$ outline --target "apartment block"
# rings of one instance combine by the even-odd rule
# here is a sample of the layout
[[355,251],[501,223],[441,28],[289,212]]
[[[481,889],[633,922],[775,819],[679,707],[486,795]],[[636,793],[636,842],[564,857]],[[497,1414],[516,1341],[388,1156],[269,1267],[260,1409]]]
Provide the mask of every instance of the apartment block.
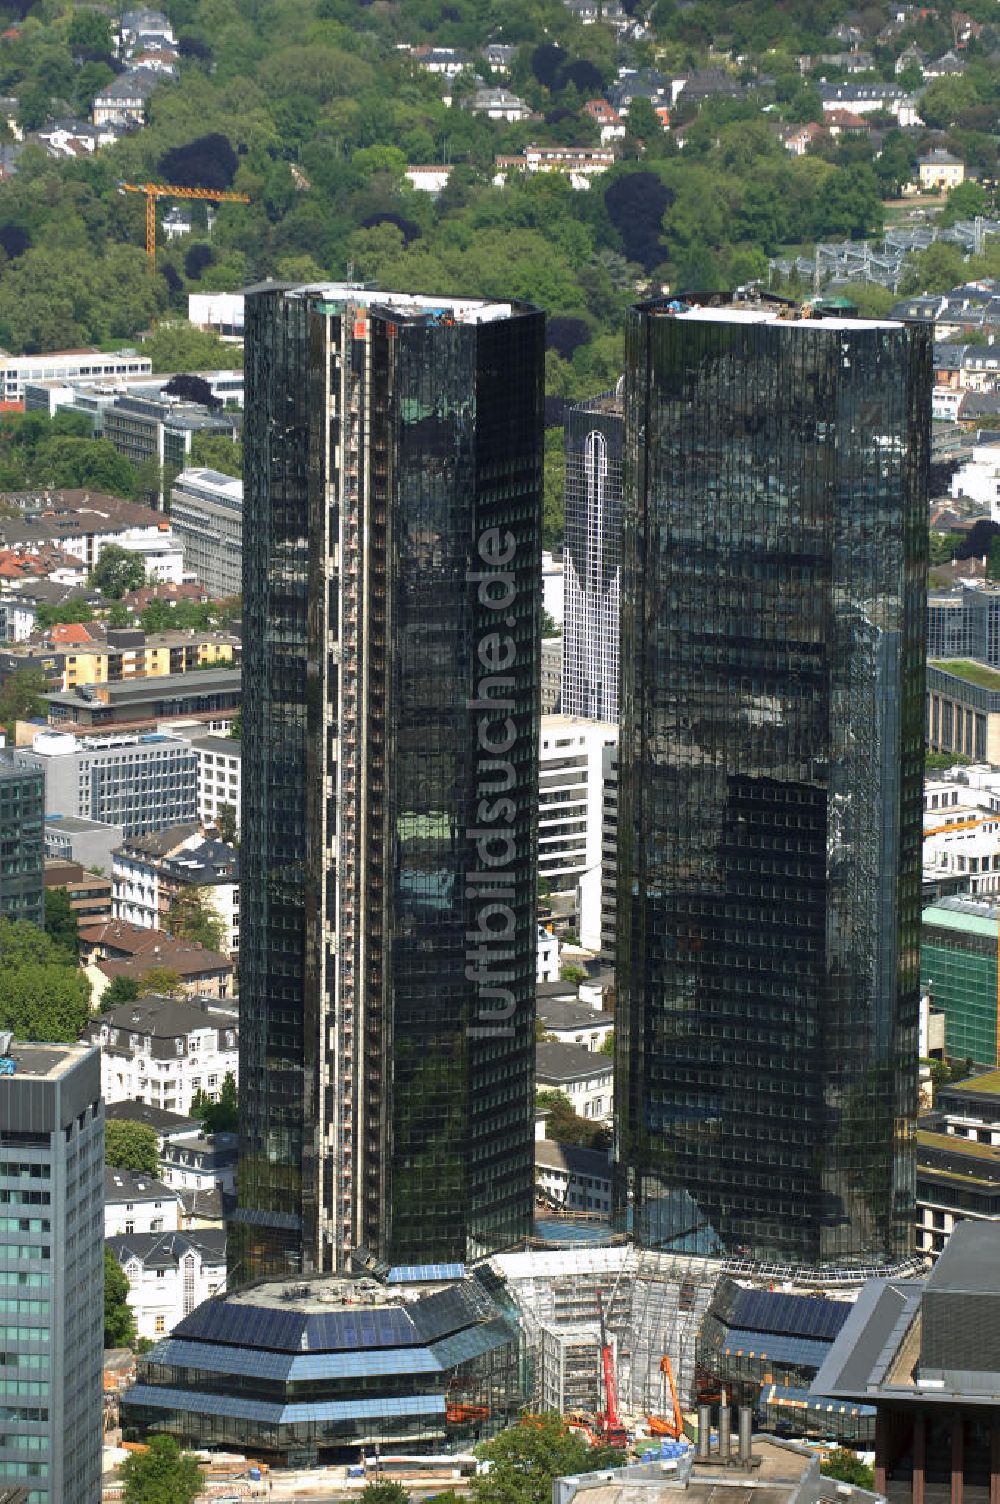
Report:
[[553,715],[541,717],[539,747],[539,876],[547,881],[553,893],[568,892],[574,893],[578,935],[581,945],[596,952],[601,948],[603,845],[604,768],[606,749],[617,747],[617,725],[566,715]]

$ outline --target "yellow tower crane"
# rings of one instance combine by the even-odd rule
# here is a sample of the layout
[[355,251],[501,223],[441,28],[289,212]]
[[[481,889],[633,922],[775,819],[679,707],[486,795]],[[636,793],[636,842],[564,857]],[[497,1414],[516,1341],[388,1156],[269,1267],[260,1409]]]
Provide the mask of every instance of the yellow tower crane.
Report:
[[180,198],[221,202],[233,202],[250,203],[249,196],[244,193],[199,187],[186,187],[154,183],[134,184],[122,181],[118,185],[121,192],[140,193],[146,195],[146,250],[151,272],[155,268],[156,246],[156,203],[159,198]]

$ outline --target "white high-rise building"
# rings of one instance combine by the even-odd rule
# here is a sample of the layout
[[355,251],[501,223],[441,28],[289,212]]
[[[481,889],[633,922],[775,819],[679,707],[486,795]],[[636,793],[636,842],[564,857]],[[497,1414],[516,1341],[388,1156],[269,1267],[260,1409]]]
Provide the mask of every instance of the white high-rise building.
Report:
[[583,947],[597,952],[601,947],[602,868],[604,773],[605,750],[617,748],[618,728],[614,724],[565,715],[550,715],[541,717],[539,745],[539,877],[547,881],[553,893],[577,891],[578,936]]
[[566,714],[618,724],[619,632],[619,599],[621,564],[623,413],[621,397],[611,392],[579,404],[568,412],[565,428],[565,523],[562,711]]

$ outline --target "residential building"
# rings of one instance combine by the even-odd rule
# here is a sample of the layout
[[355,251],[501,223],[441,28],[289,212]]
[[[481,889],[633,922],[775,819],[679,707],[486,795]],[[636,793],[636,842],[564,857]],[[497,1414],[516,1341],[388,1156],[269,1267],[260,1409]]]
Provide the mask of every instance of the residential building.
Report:
[[943,149],[936,149],[917,159],[919,185],[922,190],[937,189],[946,192],[964,182],[965,170],[963,161]]
[[495,157],[495,186],[503,186],[511,173],[558,172],[567,175],[573,188],[579,190],[589,190],[592,178],[605,172],[614,166],[617,156],[616,150],[610,146],[591,147],[544,146],[527,145],[520,155]]
[[37,355],[0,355],[0,396],[5,403],[23,402],[25,383],[30,381],[79,378],[110,378],[148,374],[152,371],[152,360],[130,348],[110,353],[87,349],[53,352]]
[[157,77],[147,70],[133,68],[115,76],[94,97],[92,108],[92,119],[95,127],[108,124],[142,126],[145,122],[149,98],[157,84]]
[[165,1183],[184,1192],[207,1192],[217,1190],[232,1198],[235,1192],[239,1141],[236,1133],[222,1132],[211,1134],[198,1130],[185,1133],[171,1133],[166,1139],[162,1153],[162,1166]]
[[142,1172],[106,1167],[104,1174],[104,1237],[131,1236],[177,1230],[181,1227],[182,1205],[180,1195],[162,1182]]
[[185,726],[198,733],[229,731],[241,704],[241,670],[236,666],[100,684],[47,695],[50,725],[86,741],[111,734],[166,732]]
[[223,951],[236,961],[239,953],[240,897],[237,848],[205,835],[201,827],[185,825],[130,839],[113,856],[114,916],[145,928],[171,930],[174,907],[185,892],[195,891],[208,912],[219,922]]
[[912,1249],[917,1091],[918,962],[923,716],[930,333],[924,326],[800,315],[780,300],[722,295],[642,304],[628,313],[625,387],[626,449],[632,456],[622,595],[616,1030],[619,1102],[616,1217],[645,1246],[673,1248],[696,1224],[708,1250],[784,1266],[895,1265]]
[[20,765],[13,752],[0,752],[0,916],[12,920],[27,920],[39,925],[44,924],[43,843],[44,807],[44,786],[41,774],[37,769]]
[[1000,1064],[997,1031],[997,1005],[998,905],[997,898],[957,896],[941,898],[923,911],[920,938],[921,983],[945,1018],[945,1056],[960,1061],[971,1060],[979,1066],[991,1068]]
[[584,106],[584,111],[599,125],[601,144],[606,145],[611,141],[623,139],[626,133],[626,122],[605,98],[588,100]]
[[916,102],[899,85],[877,82],[873,83],[846,83],[820,84],[819,89],[824,115],[834,109],[845,109],[859,116],[875,113],[887,113],[895,117],[900,128],[921,123]]
[[542,715],[540,726],[539,751],[538,876],[547,882],[552,893],[573,893],[578,942],[591,951],[600,951],[604,780],[604,749],[617,745],[617,725],[570,715]]
[[562,1212],[590,1213],[601,1216],[611,1216],[611,1167],[608,1153],[557,1142],[546,1138],[535,1142],[535,1164],[536,1186],[550,1206]]
[[78,923],[98,922],[112,917],[112,884],[110,878],[86,871],[80,863],[57,858],[44,857],[43,882],[45,891],[57,889],[64,891],[67,895],[71,912],[76,915]]
[[112,851],[122,842],[124,831],[120,825],[57,813],[50,813],[45,816],[43,830],[44,852],[46,858],[78,863],[91,872],[98,868],[103,874],[110,874],[112,863]]
[[537,933],[536,982],[541,984],[556,981],[559,976],[559,940],[551,929],[539,924]]
[[483,85],[477,88],[465,103],[465,107],[474,113],[481,114],[492,120],[503,120],[511,123],[528,119],[531,115],[531,110],[524,100],[503,87]]
[[100,999],[110,981],[121,975],[140,982],[151,972],[171,971],[177,974],[181,991],[188,997],[223,999],[232,991],[233,965],[229,958],[201,946],[176,939],[164,933],[113,920],[100,925],[82,927],[80,933],[81,960],[92,986],[93,998]]
[[227,1073],[238,1079],[238,1012],[196,1000],[179,1001],[150,995],[92,1017],[87,1027],[89,1042],[100,1046],[102,1094],[109,1105],[126,1100],[139,1101],[167,1112],[190,1115],[194,1098],[200,1094],[216,1100]]
[[119,825],[128,837],[193,820],[197,801],[197,760],[187,742],[164,734],[130,735],[95,735],[83,740],[61,730],[36,732],[30,750],[19,750],[15,755],[22,766],[41,769],[45,779],[45,813],[82,817]]
[[88,571],[94,569],[104,548],[112,543],[142,557],[147,574],[180,583],[182,568],[182,553],[172,534],[169,519],[145,506],[88,490],[64,489],[44,492],[8,493],[6,499],[18,506],[24,515],[16,519],[0,518],[0,543],[14,547],[56,546],[67,555],[80,560]]
[[974,445],[970,458],[957,468],[951,479],[950,495],[955,498],[965,497],[973,501],[994,521],[1000,520],[1000,438],[984,436],[983,441]]
[[127,1440],[167,1431],[188,1445],[234,1448],[245,1454],[296,1466],[397,1448],[454,1452],[517,1422],[526,1397],[520,1380],[520,1330],[508,1302],[498,1303],[488,1272],[467,1276],[462,1264],[388,1269],[372,1260],[376,1271],[351,1278],[266,1283],[222,1295],[193,1309],[139,1364],[137,1382],[122,1400],[123,1433]]
[[567,1096],[578,1116],[601,1122],[610,1122],[612,1117],[614,1088],[614,1064],[611,1058],[582,1045],[542,1042],[536,1045],[535,1085],[538,1090],[556,1090]]
[[624,427],[621,394],[609,392],[570,408],[565,423],[565,519],[562,708],[566,714],[618,725],[619,625],[622,525],[622,478]]
[[[460,1259],[514,1243],[531,1228],[531,1095],[536,947],[537,702],[540,602],[543,318],[529,305],[403,295],[335,286],[259,290],[247,298],[246,540],[244,623],[247,648],[241,865],[243,904],[255,922],[241,934],[241,1202],[231,1231],[238,1278],[341,1267],[362,1244],[383,1260]],[[502,972],[491,964],[497,901],[505,915]]]
[[0,1381],[4,1421],[0,1442],[0,1481],[26,1487],[31,1504],[100,1504],[103,1329],[102,1289],[104,1130],[98,1051],[80,1044],[11,1044],[9,1035],[0,1036],[0,1053],[14,1065],[14,1075],[5,1075],[0,1093],[0,1202],[4,1210],[0,1262],[0,1315],[3,1321],[3,1377]]
[[[240,645],[238,638],[221,633],[172,630],[147,634],[138,629],[85,627],[75,624],[59,624],[51,629],[49,656],[55,656],[55,668],[49,672],[56,681],[56,692],[69,693],[106,685],[162,678],[218,667],[233,667],[238,660]],[[2,655],[2,665],[9,671],[25,658],[46,656],[45,646],[29,645]]]
[[957,1227],[927,1278],[868,1281],[813,1382],[812,1393],[824,1401],[859,1401],[876,1406],[875,1489],[891,1504],[920,1504],[920,1500],[995,1498],[1000,1490],[1000,1446],[996,1441],[996,1410],[1000,1381],[1000,1303],[995,1275],[1000,1259],[1000,1226],[967,1220]]
[[1000,671],[975,661],[947,659],[929,662],[926,672],[926,695],[927,747],[932,752],[953,753],[978,761],[1000,766]]
[[128,1303],[135,1317],[138,1337],[153,1341],[172,1332],[184,1317],[225,1286],[226,1240],[224,1230],[203,1229],[195,1231],[171,1231],[124,1234],[110,1237],[107,1244],[129,1281]]
[[601,872],[601,934],[600,953],[603,961],[613,963],[615,954],[617,919],[618,788],[619,749],[617,744],[605,748],[603,761],[602,867]]
[[177,477],[171,489],[171,525],[183,551],[184,568],[203,584],[214,598],[238,596],[242,590],[242,481],[210,469],[184,469]]
[[221,735],[191,736],[188,740],[198,759],[197,817],[203,828],[217,824],[224,811],[230,811],[238,833],[240,825],[242,793],[241,775],[242,757],[242,738]]
[[600,1052],[614,1029],[614,1015],[574,999],[538,997],[537,1016],[546,1036],[556,1043],[579,1045],[591,1052]]
[[436,196],[446,187],[453,170],[453,164],[442,163],[440,164],[411,164],[406,167],[405,176],[413,188]]

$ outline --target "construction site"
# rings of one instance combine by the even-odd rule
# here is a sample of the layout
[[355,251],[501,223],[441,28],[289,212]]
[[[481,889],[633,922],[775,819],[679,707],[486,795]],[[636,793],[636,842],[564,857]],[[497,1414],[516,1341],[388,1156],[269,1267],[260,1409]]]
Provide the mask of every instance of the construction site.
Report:
[[[866,1445],[873,1420],[862,1406],[831,1406],[811,1398],[808,1387],[863,1283],[876,1270],[795,1271],[620,1246],[529,1251],[495,1256],[488,1262],[518,1314],[522,1334],[526,1397],[530,1410],[559,1412],[589,1440],[610,1446],[697,1433],[696,1408],[728,1391],[731,1400],[751,1407],[757,1425],[773,1431]],[[915,1264],[895,1272],[904,1276],[920,1272]]]

